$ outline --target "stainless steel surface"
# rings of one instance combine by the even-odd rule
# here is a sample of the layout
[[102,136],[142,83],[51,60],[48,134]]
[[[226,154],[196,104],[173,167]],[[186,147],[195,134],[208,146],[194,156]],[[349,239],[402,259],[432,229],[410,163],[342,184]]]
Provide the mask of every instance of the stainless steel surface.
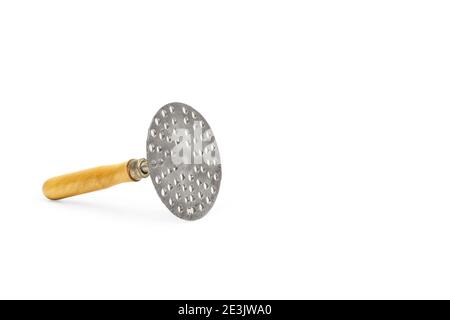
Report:
[[171,103],[164,106],[157,112],[152,121],[148,132],[147,145],[147,158],[152,181],[159,196],[168,209],[175,215],[186,220],[196,220],[206,215],[215,203],[219,191],[222,174],[219,151],[214,135],[208,123],[200,113],[188,105],[181,103]]

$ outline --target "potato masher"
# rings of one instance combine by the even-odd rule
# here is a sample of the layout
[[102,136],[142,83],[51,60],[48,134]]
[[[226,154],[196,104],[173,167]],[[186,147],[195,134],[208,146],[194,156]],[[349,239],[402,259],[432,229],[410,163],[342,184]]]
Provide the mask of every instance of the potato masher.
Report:
[[208,123],[202,115],[192,107],[182,103],[171,103],[160,108],[153,118],[149,128],[146,145],[147,151],[147,158],[133,159],[123,163],[114,165],[97,167],[52,178],[46,181],[43,186],[43,193],[48,199],[57,200],[110,187],[119,183],[137,181],[150,176],[154,186],[161,200],[172,213],[180,218],[188,220],[196,220],[206,215],[215,202],[219,191],[222,176],[222,172],[219,152],[215,137]]

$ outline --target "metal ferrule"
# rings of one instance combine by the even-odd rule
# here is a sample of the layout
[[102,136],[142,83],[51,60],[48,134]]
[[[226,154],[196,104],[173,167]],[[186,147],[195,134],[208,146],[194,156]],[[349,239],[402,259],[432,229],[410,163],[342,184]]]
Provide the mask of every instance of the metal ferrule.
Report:
[[139,159],[132,159],[129,161],[127,166],[129,175],[134,181],[139,181],[143,178],[147,178],[149,175],[149,169],[147,159],[143,158]]

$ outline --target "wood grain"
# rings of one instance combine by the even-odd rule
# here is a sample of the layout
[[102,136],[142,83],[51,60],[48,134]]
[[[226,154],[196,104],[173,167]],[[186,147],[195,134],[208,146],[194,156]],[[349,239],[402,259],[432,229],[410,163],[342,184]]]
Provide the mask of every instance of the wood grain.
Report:
[[104,189],[121,183],[134,181],[129,175],[127,166],[129,162],[124,162],[116,165],[102,166],[68,174],[51,178],[44,183],[43,188],[43,193],[48,199],[57,200],[77,195]]

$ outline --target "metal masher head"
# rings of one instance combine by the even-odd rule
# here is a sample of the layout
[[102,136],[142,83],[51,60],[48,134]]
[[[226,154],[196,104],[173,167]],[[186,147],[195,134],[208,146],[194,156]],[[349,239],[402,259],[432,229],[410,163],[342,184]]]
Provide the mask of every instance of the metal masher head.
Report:
[[202,115],[192,107],[182,103],[171,103],[160,108],[154,117],[149,128],[147,142],[147,159],[151,178],[155,188],[161,200],[174,215],[187,220],[196,220],[206,215],[215,202],[219,191],[222,174],[219,150],[213,133],[208,123]]

